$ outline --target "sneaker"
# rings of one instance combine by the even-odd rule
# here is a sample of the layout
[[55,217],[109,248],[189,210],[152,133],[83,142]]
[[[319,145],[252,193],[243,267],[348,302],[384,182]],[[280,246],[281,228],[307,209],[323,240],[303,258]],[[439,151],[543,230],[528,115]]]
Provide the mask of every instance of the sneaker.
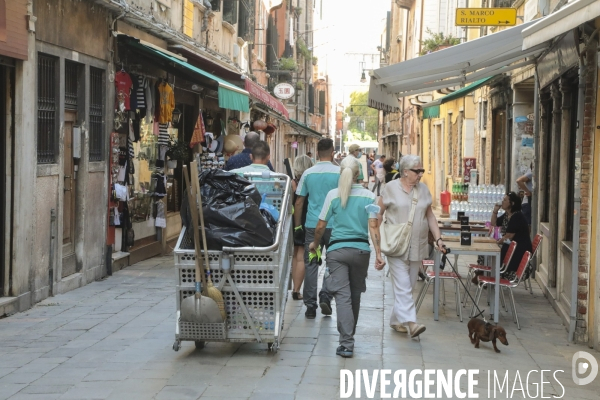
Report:
[[413,338],[417,337],[426,330],[426,327],[424,325],[420,324],[416,324],[414,328],[414,330],[410,330],[409,332],[412,339]]
[[351,350],[345,347],[340,345],[336,350],[336,355],[339,355],[345,358],[349,358],[353,356],[353,350]]
[[307,309],[305,313],[305,317],[308,319],[315,319],[316,317],[316,307],[312,306],[307,306]]
[[332,313],[331,305],[329,300],[323,299],[322,299],[319,305],[321,309],[322,314],[326,316],[330,316]]
[[391,325],[389,326],[397,332],[402,333],[407,333],[408,331],[408,329],[403,325]]

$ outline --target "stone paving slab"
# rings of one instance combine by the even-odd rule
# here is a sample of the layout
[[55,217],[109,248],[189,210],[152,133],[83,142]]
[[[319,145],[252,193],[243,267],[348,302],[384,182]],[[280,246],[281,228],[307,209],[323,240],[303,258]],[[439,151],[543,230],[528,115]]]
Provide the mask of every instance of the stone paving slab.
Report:
[[[106,279],[46,300],[25,312],[0,320],[0,399],[317,399],[331,399],[340,397],[340,370],[366,370],[371,374],[376,370],[406,371],[430,369],[446,370],[479,369],[479,384],[474,391],[487,399],[487,373],[505,377],[510,386],[516,385],[532,370],[564,370],[558,374],[560,385],[550,377],[544,394],[573,399],[597,399],[600,388],[600,377],[587,386],[577,386],[571,379],[571,358],[576,351],[587,351],[600,360],[600,353],[568,342],[566,329],[535,283],[533,296],[521,287],[514,291],[522,329],[517,330],[510,313],[501,310],[501,323],[507,332],[509,346],[498,345],[502,353],[494,354],[490,343],[482,343],[479,349],[474,349],[467,336],[468,307],[462,308],[464,323],[456,316],[453,284],[446,285],[446,305],[440,307],[440,321],[433,322],[431,287],[417,317],[428,328],[419,341],[388,328],[393,298],[392,284],[385,273],[370,269],[357,326],[354,359],[344,359],[335,355],[338,339],[336,315],[306,320],[302,302],[289,299],[284,316],[284,335],[278,352],[269,352],[265,344],[249,343],[207,343],[205,349],[197,350],[192,342],[183,342],[180,352],[174,352],[171,347],[174,340],[176,275],[172,255],[147,260],[118,272]],[[499,392],[495,398],[530,398],[518,391],[511,396]],[[374,398],[382,398],[381,387],[374,388]],[[459,261],[461,272],[472,258]],[[415,292],[415,298],[424,283],[418,282]],[[524,383],[534,395],[535,385]],[[481,307],[488,308],[483,295]],[[367,398],[363,384],[361,396]]]

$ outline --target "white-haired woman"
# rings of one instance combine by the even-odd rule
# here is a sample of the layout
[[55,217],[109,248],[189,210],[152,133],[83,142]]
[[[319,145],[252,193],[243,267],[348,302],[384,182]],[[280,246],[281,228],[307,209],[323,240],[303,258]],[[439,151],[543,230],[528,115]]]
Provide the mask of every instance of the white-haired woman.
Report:
[[[292,296],[294,300],[302,300],[303,298],[300,291],[305,275],[304,253],[304,225],[306,220],[307,208],[304,206],[301,219],[301,225],[303,228],[294,234],[294,253],[292,261],[292,279],[293,285]],[[308,155],[301,155],[295,159],[293,166],[294,174],[295,177],[292,181],[292,188],[294,195],[294,205],[296,200],[296,190],[301,177],[307,169],[311,168],[315,164]]]
[[381,225],[384,215],[387,222],[393,224],[407,223],[411,209],[414,191],[417,190],[417,201],[412,226],[412,231],[408,249],[402,257],[386,257],[392,277],[394,293],[394,305],[389,325],[398,332],[408,332],[413,337],[417,337],[426,330],[425,326],[417,323],[416,311],[412,294],[422,260],[427,258],[429,252],[428,243],[428,232],[431,231],[439,248],[444,245],[440,233],[438,223],[431,207],[432,197],[428,187],[420,181],[424,171],[420,157],[413,155],[405,155],[400,159],[399,168],[400,179],[394,180],[385,186],[379,201],[380,210],[379,223]]
[[338,323],[339,345],[335,354],[345,357],[352,357],[354,346],[354,334],[359,313],[361,293],[366,291],[366,279],[370,256],[370,249],[368,237],[369,231],[376,253],[376,269],[381,270],[385,264],[380,251],[380,239],[377,219],[376,196],[357,182],[359,171],[359,162],[353,157],[347,157],[342,161],[338,188],[329,191],[324,203],[315,232],[314,241],[308,246],[312,254],[317,249],[329,219],[334,218],[334,222],[330,241],[327,247],[327,266],[329,273],[324,282],[329,292],[335,297]]

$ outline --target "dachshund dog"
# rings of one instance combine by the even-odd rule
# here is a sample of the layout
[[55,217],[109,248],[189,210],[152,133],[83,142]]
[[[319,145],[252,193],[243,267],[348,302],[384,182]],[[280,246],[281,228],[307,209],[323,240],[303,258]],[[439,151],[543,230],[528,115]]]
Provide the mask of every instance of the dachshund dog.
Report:
[[498,325],[493,325],[477,318],[472,318],[468,324],[469,336],[471,343],[475,345],[474,348],[479,348],[480,341],[488,342],[491,340],[496,353],[500,352],[496,345],[497,338],[503,345],[508,345],[505,329]]

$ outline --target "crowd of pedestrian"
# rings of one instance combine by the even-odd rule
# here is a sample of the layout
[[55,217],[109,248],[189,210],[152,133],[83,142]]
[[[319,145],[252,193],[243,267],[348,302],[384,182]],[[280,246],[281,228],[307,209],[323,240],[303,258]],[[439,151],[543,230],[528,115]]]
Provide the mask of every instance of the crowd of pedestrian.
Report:
[[[372,191],[364,186],[365,178],[361,160],[364,152],[358,144],[352,144],[347,153],[335,153],[333,140],[326,138],[319,141],[317,147],[317,161],[309,153],[294,158],[292,188],[294,192],[293,230],[294,248],[292,264],[292,299],[304,301],[306,319],[315,319],[319,308],[324,316],[332,315],[331,299],[335,299],[340,344],[335,353],[344,357],[353,357],[354,335],[359,315],[361,294],[365,292],[371,250],[375,250],[375,269],[380,270],[388,263],[393,285],[394,301],[389,324],[397,332],[417,337],[426,330],[425,325],[418,323],[412,292],[421,268],[421,261],[430,257],[431,244],[443,252],[445,247],[440,232],[438,222],[432,210],[432,196],[427,186],[420,181],[425,171],[418,156],[406,155],[397,160],[381,155],[367,154],[367,182],[374,178]],[[502,237],[498,239],[503,259],[511,241],[519,242],[518,248],[502,277],[512,279],[523,254],[532,247],[529,235],[530,220],[523,211],[522,198],[514,192],[509,192],[493,211],[490,224],[501,227]],[[262,172],[271,170],[269,145],[251,133],[246,136],[244,153],[230,158],[226,169],[242,174],[246,172]],[[526,174],[516,182],[525,189],[526,204],[530,204],[531,194],[530,177]],[[325,249],[327,257],[321,289],[318,292],[318,276]],[[498,218],[500,207],[506,212]]]

